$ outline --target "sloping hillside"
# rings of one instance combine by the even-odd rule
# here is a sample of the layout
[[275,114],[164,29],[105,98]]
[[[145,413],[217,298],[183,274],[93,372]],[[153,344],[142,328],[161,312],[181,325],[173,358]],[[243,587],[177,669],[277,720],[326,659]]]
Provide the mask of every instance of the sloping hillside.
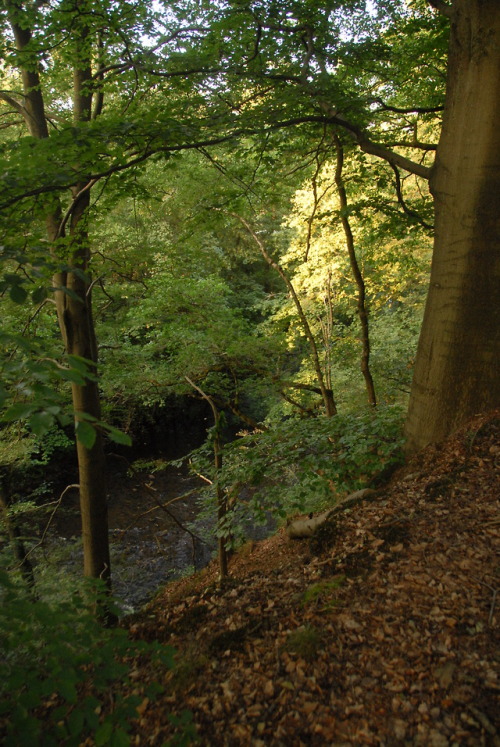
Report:
[[168,714],[191,710],[202,745],[428,745],[500,745],[500,651],[499,646],[500,590],[500,412],[476,418],[445,445],[425,449],[371,499],[338,514],[311,540],[288,540],[284,529],[268,540],[245,547],[232,559],[230,583],[221,591],[216,586],[216,567],[168,586],[145,611],[128,623],[135,638],[158,639],[178,648],[178,669],[167,674],[138,668],[132,673],[139,693],[149,680],[157,677],[168,686],[156,702],[143,701],[134,736],[138,745],[161,745],[176,733]]

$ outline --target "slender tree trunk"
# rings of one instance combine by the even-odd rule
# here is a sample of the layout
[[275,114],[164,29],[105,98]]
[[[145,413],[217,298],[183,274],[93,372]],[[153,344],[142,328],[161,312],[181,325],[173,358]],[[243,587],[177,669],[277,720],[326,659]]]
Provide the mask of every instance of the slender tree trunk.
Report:
[[228,513],[228,502],[226,492],[220,483],[220,474],[223,464],[223,448],[221,436],[221,415],[213,399],[198,386],[186,375],[185,379],[208,403],[212,411],[214,418],[214,436],[213,443],[215,483],[216,487],[217,513],[219,534],[218,541],[218,553],[220,582],[223,583],[228,574],[229,554],[226,545],[228,538],[223,533],[225,519]]
[[500,169],[500,4],[497,0],[455,0],[451,7],[451,27],[446,104],[442,131],[430,185],[435,200],[436,232],[429,290],[418,350],[406,425],[407,447],[410,452],[442,439],[476,413],[500,406],[500,226],[499,215]]
[[308,321],[305,315],[300,301],[292,283],[280,265],[274,261],[267,251],[263,243],[247,221],[243,218],[235,213],[230,214],[239,220],[253,238],[266,262],[278,273],[287,287],[294,302],[301,325],[309,345],[313,364],[325,409],[325,414],[329,417],[336,415],[337,411],[336,403],[331,389],[327,386],[321,365],[320,359],[316,342]]
[[10,542],[12,546],[14,556],[26,585],[31,592],[35,593],[35,583],[34,570],[25,547],[18,524],[15,518],[9,515],[10,501],[2,482],[0,482],[0,515],[4,514],[4,520]]
[[[68,353],[84,357],[97,364],[97,347],[93,317],[90,279],[88,275],[90,252],[86,222],[90,205],[90,190],[88,181],[81,181],[73,187],[73,204],[70,220],[70,230],[73,265],[86,274],[70,273],[67,279],[67,286],[75,296],[64,293],[59,298],[59,304],[65,307],[59,313]],[[93,578],[103,578],[110,588],[111,573],[109,547],[105,458],[101,435],[97,433],[95,444],[90,448],[77,440],[80,490],[80,504],[84,558],[84,575]],[[84,25],[80,31],[80,48],[73,76],[73,113],[75,124],[90,121],[92,116],[92,74],[87,43],[88,30]],[[100,398],[97,380],[88,382],[83,387],[76,384],[72,385],[73,405],[76,413],[83,412],[101,420]]]
[[366,294],[364,280],[357,260],[353,236],[347,212],[348,208],[347,194],[345,188],[343,177],[344,154],[342,144],[338,135],[333,134],[337,155],[335,178],[339,199],[341,220],[345,236],[352,274],[355,280],[358,290],[357,307],[361,328],[362,353],[360,366],[365,382],[369,404],[375,407],[377,403],[375,389],[369,363],[370,355],[370,344],[368,314],[366,307]]
[[[47,231],[54,255],[57,260],[57,240],[64,235],[68,218],[71,238],[69,264],[79,272],[59,272],[54,278],[55,296],[58,320],[67,354],[81,356],[97,364],[97,350],[91,305],[90,280],[86,276],[90,254],[86,224],[90,198],[90,184],[82,180],[72,188],[73,201],[70,210],[63,219],[60,202],[51,198],[48,202]],[[110,589],[110,568],[104,452],[100,433],[91,449],[77,440],[77,446],[84,559],[84,576],[103,579]],[[73,85],[73,112],[75,124],[91,120],[92,94],[92,75],[89,58],[88,29],[77,24],[73,30],[78,39]],[[45,110],[45,106],[38,68],[31,65],[21,68],[25,96],[24,115],[29,134],[38,139],[49,138]],[[101,415],[98,385],[96,381],[89,381],[83,386],[75,383],[71,386],[74,413],[85,413],[99,420]],[[11,2],[7,7],[17,49],[22,53],[32,40],[21,5]],[[100,610],[110,623],[113,619],[106,611]]]

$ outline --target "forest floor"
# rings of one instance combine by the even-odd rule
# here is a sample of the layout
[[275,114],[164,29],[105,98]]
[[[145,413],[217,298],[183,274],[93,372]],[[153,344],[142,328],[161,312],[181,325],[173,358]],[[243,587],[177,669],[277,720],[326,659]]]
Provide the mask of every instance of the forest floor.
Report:
[[136,661],[131,677],[139,694],[152,678],[161,681],[166,690],[152,702],[144,697],[133,732],[132,744],[160,746],[183,731],[168,718],[190,709],[201,745],[282,745],[286,747],[305,745],[431,745],[500,745],[500,555],[500,415],[499,411],[475,419],[442,446],[428,447],[405,465],[372,499],[337,514],[318,536],[309,540],[289,540],[284,528],[267,540],[246,545],[231,560],[229,582],[220,590],[215,563],[197,575],[171,583],[141,612],[124,621],[135,638],[165,642],[177,649],[177,667],[165,673]]

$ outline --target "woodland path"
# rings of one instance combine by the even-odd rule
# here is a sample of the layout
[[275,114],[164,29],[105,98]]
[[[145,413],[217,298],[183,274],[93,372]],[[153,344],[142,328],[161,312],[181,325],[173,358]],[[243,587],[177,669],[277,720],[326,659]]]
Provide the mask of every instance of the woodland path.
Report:
[[133,731],[133,745],[162,745],[176,734],[168,716],[190,709],[202,745],[298,746],[303,745],[429,745],[433,747],[500,745],[500,517],[500,411],[478,418],[442,446],[427,448],[400,470],[375,499],[341,513],[323,535],[310,541],[289,540],[283,529],[267,540],[246,545],[231,561],[229,583],[220,591],[214,563],[195,576],[169,584],[147,608],[125,621],[134,637],[167,642],[178,650],[176,671],[152,671],[136,661],[131,673],[136,693],[141,693],[153,677],[167,687],[153,703],[144,696]]

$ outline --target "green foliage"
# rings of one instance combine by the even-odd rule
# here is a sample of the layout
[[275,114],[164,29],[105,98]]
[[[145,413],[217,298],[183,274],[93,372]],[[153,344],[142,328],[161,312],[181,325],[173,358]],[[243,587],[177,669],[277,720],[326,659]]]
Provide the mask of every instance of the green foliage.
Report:
[[[67,355],[63,363],[44,357],[40,343],[34,340],[26,340],[23,336],[1,333],[0,342],[14,350],[11,356],[4,358],[2,365],[3,381],[0,387],[0,423],[24,422],[35,436],[42,438],[59,426],[67,426],[73,420],[73,415],[60,386],[69,382],[82,386],[88,381],[96,379],[93,362],[76,355]],[[76,437],[89,448],[94,444],[98,429],[112,440],[119,444],[130,445],[131,441],[128,435],[116,428],[85,413],[78,413],[78,421],[75,428]]]
[[192,712],[186,709],[179,716],[173,715],[169,715],[169,720],[176,729],[178,733],[167,742],[163,747],[188,747],[188,745],[195,743],[199,741],[196,728],[192,720]]
[[332,502],[338,496],[362,487],[389,462],[401,459],[402,433],[402,411],[395,406],[326,418],[315,418],[303,420],[290,419],[258,437],[255,450],[251,453],[246,451],[245,439],[232,445],[230,454],[249,456],[253,484],[260,486],[255,501],[265,497],[264,503],[272,507],[276,502],[288,510],[312,510]]
[[[0,706],[0,736],[3,732],[5,747],[48,747],[54,745],[78,745],[88,736],[92,736],[97,745],[130,745],[129,730],[142,699],[138,694],[124,694],[131,663],[135,657],[150,657],[152,664],[170,668],[173,662],[173,651],[169,647],[130,640],[124,629],[103,629],[95,619],[90,601],[103,592],[98,585],[87,589],[83,595],[75,593],[70,601],[49,603],[35,600],[22,592],[4,572],[0,572]],[[152,688],[148,696],[153,697]]]
[[50,430],[44,433],[42,437],[36,437],[33,444],[32,450],[31,461],[41,465],[45,465],[49,464],[56,454],[58,456],[66,454],[74,448],[73,440],[69,438],[66,432],[59,427],[53,426]]
[[[209,514],[215,512],[217,483],[223,486],[229,505],[234,507],[217,531],[231,542],[238,541],[244,536],[245,522],[266,524],[270,514],[279,519],[298,512],[316,511],[335,504],[340,497],[363,487],[385,467],[402,462],[402,410],[397,405],[362,410],[351,414],[303,419],[291,418],[275,423],[267,431],[241,436],[224,447],[223,466],[214,484],[200,488],[205,509]],[[206,445],[188,455],[190,463],[195,472],[214,478],[210,448]],[[250,493],[245,492],[245,498],[238,498],[242,486],[250,489]]]
[[[0,417],[5,438],[16,423],[35,435],[38,450],[30,459],[43,467],[63,444],[56,443],[57,429],[75,423],[76,438],[90,450],[100,433],[123,446],[132,443],[127,433],[157,426],[174,396],[184,403],[180,426],[185,426],[187,397],[198,397],[197,385],[228,415],[227,439],[239,428],[265,422],[269,430],[243,435],[224,448],[223,470],[213,475],[213,432],[204,448],[191,455],[195,469],[211,478],[209,509],[213,510],[218,485],[236,509],[217,530],[226,537],[237,535],[240,522],[318,508],[363,485],[387,463],[399,459],[401,413],[395,408],[360,411],[366,396],[359,366],[361,349],[356,286],[350,270],[341,221],[347,211],[365,284],[371,339],[371,364],[380,403],[404,402],[411,375],[429,258],[432,201],[420,178],[398,173],[399,194],[394,191],[395,172],[383,161],[355,148],[338,123],[343,120],[361,145],[368,138],[419,163],[430,164],[439,129],[444,87],[446,24],[422,2],[346,0],[328,3],[265,0],[248,4],[230,0],[155,4],[129,0],[124,4],[85,0],[80,3],[34,3],[23,9],[22,27],[33,34],[26,49],[14,49],[8,8],[0,15],[1,109],[0,153],[5,161],[0,178],[3,215],[0,288],[2,307]],[[62,357],[51,301],[56,290],[78,297],[52,276],[72,275],[92,291],[100,365],[76,356]],[[38,72],[50,136],[37,138],[26,132],[20,119],[23,68]],[[77,122],[70,107],[74,70],[91,66],[93,117]],[[105,415],[73,412],[68,403],[70,385],[84,386],[98,377]],[[335,185],[332,133],[345,140],[345,178],[349,207],[341,216]],[[259,255],[257,235],[293,285],[317,349],[317,361],[284,281]],[[333,419],[298,416],[318,414],[318,367],[335,396],[340,414]],[[80,224],[84,247],[75,251],[75,195],[83,183],[92,200]],[[56,241],[46,241],[46,217],[59,222]],[[244,485],[252,488],[250,499],[237,501]]]

